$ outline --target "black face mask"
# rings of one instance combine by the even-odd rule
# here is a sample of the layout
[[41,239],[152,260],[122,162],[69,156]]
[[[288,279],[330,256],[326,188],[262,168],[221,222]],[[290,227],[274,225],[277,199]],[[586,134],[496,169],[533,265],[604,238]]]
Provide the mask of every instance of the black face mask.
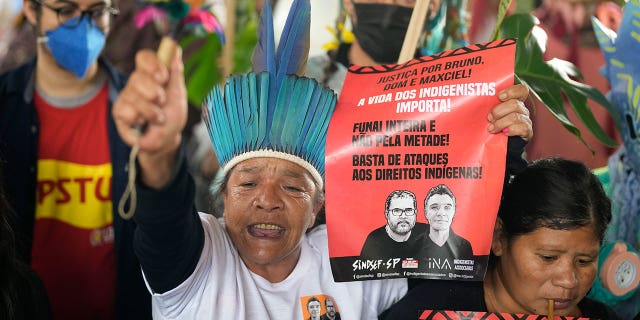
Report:
[[413,8],[402,7],[395,5],[354,3],[357,21],[353,28],[354,34],[363,50],[375,61],[379,63],[396,63],[399,57],[412,13]]

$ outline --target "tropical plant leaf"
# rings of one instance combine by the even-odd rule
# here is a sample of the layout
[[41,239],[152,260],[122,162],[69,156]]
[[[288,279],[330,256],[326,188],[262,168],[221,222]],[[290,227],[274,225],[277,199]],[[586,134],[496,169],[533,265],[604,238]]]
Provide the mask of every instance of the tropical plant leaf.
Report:
[[[185,76],[187,87],[187,94],[189,102],[200,109],[205,98],[214,86],[222,81],[228,75],[222,75],[223,71],[219,64],[222,54],[223,46],[216,34],[199,34],[191,33],[183,38],[180,43],[185,53]],[[243,73],[251,70],[251,56],[257,41],[257,19],[254,1],[243,0],[238,2],[236,20],[237,30],[234,44],[233,63],[233,74]]]
[[191,35],[187,36],[181,41],[181,45],[188,54],[184,55],[187,57],[184,70],[187,87],[187,94],[189,102],[195,106],[200,107],[205,97],[210,91],[214,85],[220,82],[221,78],[221,73],[218,64],[218,59],[221,54],[222,49],[222,45],[217,34],[208,34],[204,35]]
[[512,0],[501,0],[499,3],[498,10],[496,18],[496,27],[493,32],[491,38],[492,41],[498,39],[499,35],[499,30],[498,25],[499,27],[502,23],[505,17],[509,7],[511,4]]
[[577,67],[570,62],[555,58],[547,61],[543,58],[546,49],[547,35],[541,28],[537,27],[538,21],[534,16],[528,13],[514,14],[504,19],[499,28],[501,38],[518,38],[517,45],[515,67],[516,78],[519,82],[528,86],[535,97],[542,102],[551,113],[564,127],[578,138],[593,153],[594,151],[583,138],[581,132],[569,119],[565,105],[566,100],[579,119],[592,134],[602,143],[611,147],[617,146],[617,142],[607,134],[596,120],[587,103],[588,98],[601,105],[611,112],[613,108],[610,103],[600,91],[593,87],[580,82],[584,78]]

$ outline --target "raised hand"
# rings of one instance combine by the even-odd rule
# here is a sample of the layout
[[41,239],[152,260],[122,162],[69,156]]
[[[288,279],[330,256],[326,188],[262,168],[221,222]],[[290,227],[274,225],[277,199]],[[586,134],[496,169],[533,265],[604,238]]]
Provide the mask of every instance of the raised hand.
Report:
[[[153,51],[143,50],[136,55],[136,68],[130,77],[126,86],[115,103],[112,111],[118,131],[122,139],[131,147],[138,142],[140,149],[138,159],[141,169],[140,177],[145,184],[151,187],[159,188],[165,185],[170,179],[175,168],[176,156],[181,140],[181,132],[186,124],[187,112],[187,103],[186,90],[184,82],[182,56],[179,48],[169,68],[162,64]],[[137,134],[133,127],[145,125],[142,135]]]

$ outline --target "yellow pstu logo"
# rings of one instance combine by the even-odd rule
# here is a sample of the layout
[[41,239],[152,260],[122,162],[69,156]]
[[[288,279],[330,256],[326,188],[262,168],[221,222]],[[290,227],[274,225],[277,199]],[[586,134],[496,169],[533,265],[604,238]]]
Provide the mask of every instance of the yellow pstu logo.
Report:
[[76,227],[88,229],[96,229],[111,224],[112,220],[111,187],[112,168],[111,164],[91,165],[84,165],[56,160],[38,160],[38,184],[36,192],[37,202],[36,219],[48,218],[55,219]]

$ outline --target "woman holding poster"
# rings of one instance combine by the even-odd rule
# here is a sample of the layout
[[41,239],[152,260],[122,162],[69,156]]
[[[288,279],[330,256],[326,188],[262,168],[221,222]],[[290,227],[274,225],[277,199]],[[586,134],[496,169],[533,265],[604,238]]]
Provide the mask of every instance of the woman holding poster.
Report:
[[[137,68],[132,77],[141,81],[130,81],[114,107],[119,132],[130,145],[137,139],[132,133],[131,126],[143,119],[150,124],[140,139],[137,212],[134,217],[137,224],[135,246],[149,288],[153,293],[154,317],[160,319],[251,319],[255,318],[304,319],[309,317],[307,303],[310,297],[332,297],[331,303],[325,302],[325,309],[345,319],[374,319],[407,292],[407,279],[336,283],[331,272],[326,226],[313,227],[316,215],[324,204],[325,159],[324,155],[327,126],[335,105],[335,95],[312,80],[290,73],[288,66],[302,57],[291,53],[295,37],[283,37],[276,55],[271,35],[270,6],[265,5],[261,34],[263,55],[257,53],[257,60],[270,63],[254,65],[254,72],[229,77],[225,85],[216,87],[206,105],[206,117],[210,136],[225,175],[221,194],[224,201],[224,217],[220,219],[195,212],[193,202],[193,184],[187,173],[180,149],[181,134],[186,112],[186,95],[179,62],[175,60],[171,74],[166,71],[152,52],[138,53]],[[297,31],[302,41],[308,31],[309,1],[295,0],[289,17],[300,17],[295,27],[287,22],[285,29]],[[515,109],[520,105],[514,97],[525,97],[516,90],[505,93],[513,101],[501,104],[502,109]],[[513,124],[514,117],[507,117],[504,122],[493,122],[499,131]],[[484,109],[480,124],[486,133]],[[166,82],[158,79],[157,74],[164,74]],[[354,188],[350,194],[360,200]],[[319,303],[313,302],[314,314]]]
[[414,288],[385,314],[394,319],[418,319],[435,310],[483,311],[518,314],[550,314],[571,317],[585,317],[597,319],[618,319],[614,311],[603,303],[585,297],[597,274],[598,255],[611,214],[610,202],[605,194],[599,181],[583,163],[555,158],[549,158],[535,162],[512,180],[505,190],[494,232],[490,262],[483,286],[474,282],[456,281],[427,281]]
[[[340,36],[336,36],[340,42],[335,44],[335,49],[322,56],[310,57],[307,67],[306,75],[315,79],[340,94],[349,65],[368,66],[396,63],[398,59],[416,1],[374,0],[342,0],[344,8],[353,25],[353,41],[346,41]],[[488,130],[492,133],[503,133],[509,136],[507,166],[508,173],[514,173],[526,166],[526,162],[522,157],[527,141],[533,137],[533,131],[528,109],[521,103],[528,98],[528,88],[521,84],[512,86],[503,92],[499,92],[498,96],[502,104],[496,106],[487,117],[490,123]],[[467,25],[465,19],[459,20],[458,29],[449,34],[443,34],[445,25],[449,26],[448,15],[458,13],[461,17],[466,10],[466,1],[462,1],[456,6],[445,0],[430,0],[425,32],[430,34],[428,41],[428,51],[416,51],[416,57],[434,54],[451,48],[451,43],[461,46],[465,44]],[[455,38],[446,48],[431,44],[439,42],[432,38],[444,39]],[[523,97],[519,99],[507,99],[507,97]]]
[[[337,93],[350,90],[343,86],[349,65],[370,66],[395,63],[398,59],[409,24],[410,17],[417,1],[371,0],[343,0],[343,6],[353,25],[353,34],[346,32],[349,36],[336,35],[338,41],[326,55],[310,57],[307,67],[306,75],[333,89]],[[486,115],[488,132],[508,136],[506,171],[507,176],[517,172],[527,166],[523,154],[528,141],[533,137],[533,131],[528,109],[523,105],[529,95],[527,86],[510,84],[505,90],[496,92],[491,96],[496,96],[500,99]],[[448,14],[466,11],[466,1],[462,1],[457,5],[451,5],[453,1],[431,0],[424,32],[430,34],[428,42],[433,38],[444,39],[452,35],[442,35],[444,26],[448,24]],[[458,30],[453,33],[460,34],[460,39],[466,38],[466,24],[463,18]],[[416,51],[416,57],[426,54],[432,54],[442,51],[444,46],[434,52],[433,46],[429,46],[431,51],[425,52]],[[319,223],[326,222],[322,212],[319,216]],[[459,40],[447,44],[463,44]],[[354,85],[354,91],[359,89]]]

